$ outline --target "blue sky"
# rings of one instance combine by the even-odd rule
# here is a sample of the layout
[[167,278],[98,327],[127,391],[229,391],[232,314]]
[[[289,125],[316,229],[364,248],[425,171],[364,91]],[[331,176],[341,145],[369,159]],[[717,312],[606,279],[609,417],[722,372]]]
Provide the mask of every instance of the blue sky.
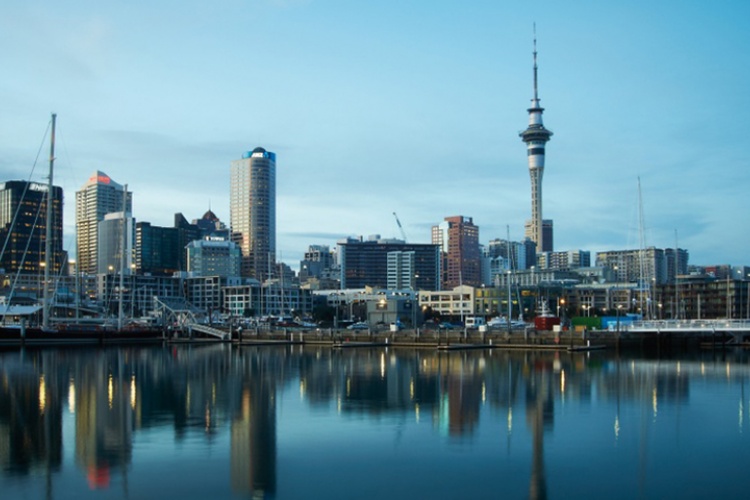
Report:
[[277,153],[277,255],[295,267],[309,244],[334,244],[341,237],[363,235],[401,236],[392,213],[397,212],[410,242],[430,242],[430,228],[452,214],[473,217],[483,243],[495,238],[521,239],[530,210],[530,186],[525,148],[517,133],[526,127],[532,88],[532,26],[536,23],[539,57],[539,89],[546,126],[555,132],[549,144],[543,184],[544,216],[555,220],[555,250],[583,249],[592,251],[639,247],[639,177],[646,245],[688,248],[691,264],[750,264],[746,254],[750,233],[746,204],[750,165],[747,152],[750,67],[750,35],[746,26],[750,4],[742,1],[521,2],[493,1],[218,0],[210,3],[185,0],[110,2],[4,1],[0,11],[0,180],[27,179],[40,145],[45,149],[32,180],[45,181],[46,145],[41,143],[51,112],[58,113],[56,183],[65,189],[66,247],[74,252],[74,194],[97,169],[133,190],[136,219],[170,227],[176,211],[193,220],[210,208],[229,223],[229,164],[258,145]]

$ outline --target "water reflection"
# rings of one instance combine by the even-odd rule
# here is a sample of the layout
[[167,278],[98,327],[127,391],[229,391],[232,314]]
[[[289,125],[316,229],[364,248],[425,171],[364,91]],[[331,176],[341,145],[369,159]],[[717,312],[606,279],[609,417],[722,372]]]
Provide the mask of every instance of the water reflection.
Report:
[[[56,478],[65,474],[63,445],[74,448],[75,475],[85,478],[89,489],[120,487],[125,497],[132,482],[140,480],[133,463],[139,460],[137,437],[153,430],[172,429],[172,442],[143,444],[143,456],[150,446],[181,447],[201,461],[206,448],[220,450],[229,473],[210,476],[217,486],[237,495],[270,498],[284,495],[279,486],[293,480],[291,471],[279,465],[292,459],[280,446],[277,401],[294,396],[310,412],[331,413],[330,426],[340,426],[342,421],[378,422],[387,419],[410,421],[412,426],[431,426],[433,439],[468,442],[486,427],[505,432],[506,452],[526,461],[525,496],[546,499],[551,483],[561,492],[566,488],[556,472],[562,452],[559,444],[545,457],[545,439],[556,432],[560,442],[572,435],[596,443],[609,439],[616,447],[623,439],[638,443],[640,492],[654,487],[648,472],[651,441],[646,434],[662,414],[691,407],[691,387],[698,385],[697,405],[711,399],[718,412],[732,411],[740,432],[745,428],[744,382],[749,373],[746,354],[740,351],[723,355],[705,353],[691,359],[674,360],[616,357],[611,353],[520,352],[499,350],[452,352],[412,349],[332,349],[325,347],[240,347],[213,345],[107,349],[15,350],[0,352],[0,484],[24,488],[42,476],[46,495],[53,496]],[[729,392],[729,401],[713,400],[716,383]],[[593,429],[606,419],[609,437],[595,436]],[[504,461],[502,447],[498,445],[492,460]],[[306,420],[311,415],[294,413],[284,418]],[[200,436],[202,447],[190,447],[192,436]],[[524,450],[510,444],[516,438]]]

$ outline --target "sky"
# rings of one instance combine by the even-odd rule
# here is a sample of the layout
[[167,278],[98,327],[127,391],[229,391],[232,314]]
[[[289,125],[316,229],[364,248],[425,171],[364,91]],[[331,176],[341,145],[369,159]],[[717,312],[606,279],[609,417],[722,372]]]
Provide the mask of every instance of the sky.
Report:
[[533,39],[536,25],[540,95],[545,126],[555,133],[547,146],[543,188],[543,216],[554,221],[554,250],[621,250],[649,246],[688,249],[692,265],[749,265],[750,224],[746,209],[750,167],[747,151],[750,67],[750,3],[743,0],[549,1],[239,0],[88,1],[10,0],[0,5],[0,180],[47,180],[49,115],[57,113],[55,184],[64,188],[65,248],[75,254],[75,193],[97,169],[134,192],[134,218],[169,227],[179,211],[190,221],[210,210],[229,225],[229,163],[258,145],[277,154],[277,258],[296,268],[309,245],[331,245],[348,236],[401,238],[396,212],[409,242],[430,243],[430,227],[453,215],[472,217],[480,232],[480,244],[496,238],[520,240],[532,207],[526,149],[518,134],[526,128],[533,89]]

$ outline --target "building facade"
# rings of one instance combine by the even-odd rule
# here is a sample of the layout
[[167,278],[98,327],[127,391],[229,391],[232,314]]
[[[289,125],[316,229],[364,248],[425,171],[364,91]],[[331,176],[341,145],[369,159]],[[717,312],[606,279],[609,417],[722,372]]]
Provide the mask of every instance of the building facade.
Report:
[[681,249],[670,249],[664,250],[651,247],[642,250],[638,249],[632,250],[615,250],[596,253],[596,266],[608,267],[615,271],[617,282],[637,282],[647,286],[654,285],[659,285],[674,281],[674,276],[687,274],[688,262],[688,251]]
[[241,263],[241,255],[239,247],[233,242],[224,240],[198,240],[190,242],[187,247],[188,265],[188,272],[190,276],[199,277],[211,276],[228,277],[237,277],[240,275]]
[[479,227],[474,225],[471,217],[459,216],[446,217],[442,223],[432,227],[432,243],[440,247],[442,259],[442,289],[451,289],[462,285],[477,286],[481,285],[481,257],[479,243]]
[[97,251],[97,274],[110,274],[115,273],[131,274],[135,271],[134,254],[134,220],[128,213],[114,212],[105,215],[103,220],[99,223],[97,232],[98,236]]
[[97,260],[98,256],[98,234],[99,224],[107,214],[115,212],[132,212],[132,192],[127,192],[123,186],[115,182],[103,172],[97,170],[80,190],[76,192],[76,208],[77,264],[79,271],[84,274],[96,274],[99,268]]
[[[400,288],[425,289],[429,290],[440,289],[440,250],[438,245],[406,243],[401,240],[389,239],[381,239],[376,235],[367,240],[350,238],[338,242],[339,263],[341,268],[340,281],[342,289],[353,288],[388,288],[388,276],[400,273],[396,266],[389,269],[389,253],[400,252],[402,254],[414,253],[409,262],[408,279],[403,279],[403,267],[400,274],[402,279],[397,284]],[[392,257],[390,262],[392,266],[402,265],[403,261]]]
[[[22,272],[27,273],[40,273],[45,259],[45,244],[47,224],[47,207],[48,185],[24,181],[8,181],[0,184],[0,248],[5,248],[0,258],[0,266],[8,273]],[[62,209],[63,193],[62,188],[54,186],[52,192],[52,247],[50,262],[55,275],[63,268],[67,268],[62,243]]]
[[242,158],[231,162],[230,183],[230,221],[232,240],[239,246],[242,256],[241,276],[256,278],[261,282],[273,275],[276,246],[276,154],[257,146],[253,151],[245,153]]
[[181,254],[186,252],[185,248],[179,246],[179,230],[175,227],[166,227],[154,226],[147,222],[137,222],[135,232],[135,258],[136,272],[142,275],[169,276],[181,270],[180,266]]

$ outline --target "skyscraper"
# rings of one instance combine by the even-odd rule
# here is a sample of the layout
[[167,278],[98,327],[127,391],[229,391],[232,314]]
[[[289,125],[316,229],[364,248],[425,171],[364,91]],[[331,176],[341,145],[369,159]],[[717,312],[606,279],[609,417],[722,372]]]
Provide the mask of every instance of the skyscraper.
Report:
[[76,194],[77,265],[79,272],[85,274],[96,274],[98,270],[98,226],[107,214],[115,212],[132,212],[132,193],[126,191],[123,186],[115,182],[107,175],[100,171],[96,171]]
[[230,186],[230,216],[231,238],[240,248],[242,254],[241,275],[245,277],[252,277],[262,281],[270,277],[274,267],[276,244],[276,205],[275,201],[276,155],[258,146],[252,151],[245,153],[242,159],[231,161]]
[[[46,210],[48,186],[40,183],[23,181],[9,181],[0,184],[0,249],[4,250],[0,256],[0,267],[10,274],[19,271],[30,273],[41,272],[41,263],[45,261],[45,239],[47,220]],[[54,186],[52,194],[52,233],[51,270],[57,274],[63,265],[62,230],[62,205],[63,193],[60,187]]]
[[479,286],[481,282],[481,258],[479,244],[479,227],[474,225],[471,217],[458,216],[446,217],[442,223],[432,227],[432,243],[440,246],[442,258],[442,286],[445,291],[461,285]]
[[533,56],[534,61],[533,70],[534,94],[531,106],[528,110],[529,114],[529,127],[519,135],[527,146],[528,163],[531,182],[531,218],[528,224],[527,234],[537,245],[537,251],[552,251],[551,245],[545,245],[542,211],[542,183],[545,161],[545,146],[554,133],[544,127],[542,117],[544,109],[540,105],[538,93],[536,36],[535,38]]
[[105,215],[103,220],[98,224],[97,269],[97,274],[116,274],[121,272],[127,276],[135,271],[134,259],[134,247],[135,221],[128,212],[113,212]]

